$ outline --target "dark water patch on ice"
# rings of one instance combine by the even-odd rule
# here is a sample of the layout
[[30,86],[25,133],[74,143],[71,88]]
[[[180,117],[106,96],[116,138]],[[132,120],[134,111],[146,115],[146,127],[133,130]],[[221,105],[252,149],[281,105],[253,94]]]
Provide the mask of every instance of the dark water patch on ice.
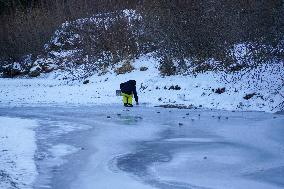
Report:
[[284,115],[284,111],[279,111],[274,114],[277,114]]

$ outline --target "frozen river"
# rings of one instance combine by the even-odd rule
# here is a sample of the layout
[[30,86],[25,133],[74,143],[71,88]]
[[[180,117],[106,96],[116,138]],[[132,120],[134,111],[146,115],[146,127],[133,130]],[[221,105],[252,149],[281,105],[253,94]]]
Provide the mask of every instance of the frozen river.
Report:
[[22,118],[36,120],[39,126],[35,128],[37,148],[35,159],[38,175],[34,184],[34,189],[42,189],[46,188],[59,189],[147,189],[153,188],[166,189],[201,189],[205,188],[228,189],[252,188],[259,189],[284,189],[284,115],[259,112],[236,112],[209,110],[170,109],[147,107],[136,107],[129,109],[116,105],[111,106],[35,107],[0,108],[0,116]]

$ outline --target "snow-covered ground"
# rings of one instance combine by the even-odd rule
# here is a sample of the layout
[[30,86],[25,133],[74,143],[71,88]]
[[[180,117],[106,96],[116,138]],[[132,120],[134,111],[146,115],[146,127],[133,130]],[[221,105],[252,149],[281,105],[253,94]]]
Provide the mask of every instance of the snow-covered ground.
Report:
[[[68,31],[70,26],[80,27],[86,24],[96,24],[111,25],[111,19],[104,20],[100,17],[78,20],[73,23],[65,22],[45,47],[48,57],[40,56],[34,62],[26,60],[28,65],[12,64],[13,68],[24,73],[24,67],[29,67],[28,74],[35,76],[43,72],[38,78],[30,78],[26,76],[10,79],[0,78],[0,189],[79,189],[150,189],[154,188],[167,189],[236,189],[244,188],[261,189],[277,189],[284,188],[284,126],[284,73],[284,62],[267,64],[248,70],[243,70],[237,73],[207,72],[194,75],[189,73],[163,77],[159,72],[159,60],[155,59],[154,52],[129,61],[135,69],[129,73],[117,75],[114,71],[126,63],[126,61],[100,71],[84,80],[73,80],[83,72],[75,67],[72,73],[58,69],[72,65],[75,54],[82,55],[75,45],[81,43],[80,34]],[[122,98],[115,95],[121,83],[133,79],[137,81],[137,87],[140,105],[130,109],[122,107]],[[126,10],[123,15],[129,19],[129,28],[133,27],[133,23],[142,18],[134,10]],[[233,57],[241,59],[247,55],[246,47],[241,44],[232,49]],[[155,106],[168,105],[191,107],[193,109],[166,109]],[[65,42],[76,47],[72,50],[62,50]],[[87,55],[82,59],[81,66],[90,63]],[[53,51],[54,44],[60,49],[58,52]],[[194,65],[187,59],[187,66]]]
[[[169,189],[204,188],[270,188],[284,188],[284,167],[283,130],[284,116],[260,112],[230,112],[222,110],[283,112],[284,78],[283,64],[264,65],[253,70],[240,72],[236,74],[225,74],[221,72],[208,72],[195,75],[179,75],[163,77],[158,72],[159,62],[150,54],[140,57],[131,63],[135,69],[129,73],[117,75],[112,68],[102,75],[96,74],[88,78],[89,82],[85,84],[81,81],[72,81],[69,73],[58,70],[35,78],[0,79],[0,123],[0,189],[13,188],[49,188],[60,189],[79,188],[86,189],[95,187],[100,189],[155,188]],[[136,79],[140,106],[128,110],[123,108],[121,96],[115,96],[120,83],[131,79]],[[192,106],[200,109],[184,110],[154,109],[152,106],[169,104]],[[224,92],[219,94],[214,91],[224,87]],[[147,71],[141,71],[140,67],[147,67]],[[249,100],[243,98],[254,93]]]
[[[129,73],[118,75],[112,70],[103,75],[94,75],[89,78],[90,83],[84,85],[82,81],[72,81],[62,79],[69,73],[63,73],[59,71],[43,75],[39,78],[0,79],[0,103],[4,106],[18,106],[25,105],[29,106],[33,104],[58,105],[70,104],[75,105],[102,104],[121,104],[121,97],[116,97],[115,90],[119,89],[119,84],[128,80],[133,79],[137,80],[137,88],[140,102],[151,105],[172,104],[178,104],[193,105],[197,107],[231,110],[252,110],[272,112],[283,110],[284,92],[284,70],[282,64],[270,64],[248,71],[243,71],[236,74],[225,74],[221,72],[207,72],[196,76],[190,75],[181,75],[161,77],[158,70],[159,62],[149,55],[145,55],[136,60],[132,63],[136,70]],[[221,94],[212,91],[225,86],[225,92]],[[247,100],[243,98],[244,96],[255,93],[253,97]],[[139,71],[142,66],[148,67],[147,71]],[[171,89],[178,85],[180,90]]]
[[[283,143],[284,115],[259,112],[235,112],[215,110],[202,110],[153,108],[142,105],[131,109],[115,105],[91,106],[53,106],[0,108],[1,122],[1,137],[4,133],[12,139],[6,145],[10,155],[9,160],[17,162],[18,169],[11,170],[0,155],[1,164],[13,179],[17,173],[22,173],[27,176],[25,182],[28,186],[20,185],[21,180],[13,180],[22,188],[31,188],[30,183],[34,180],[33,188],[73,189],[78,188],[87,189],[91,188],[106,189],[110,188],[125,189],[131,188],[144,189],[156,188],[165,189],[189,189],[193,188],[228,189],[250,188],[265,189],[279,189],[284,187],[284,152]],[[18,144],[26,143],[24,150],[30,152],[28,156],[19,156],[20,160],[14,157],[13,148]],[[28,161],[29,165],[24,173],[20,163]],[[7,188],[7,183],[0,181],[0,188]],[[14,139],[22,138],[15,131],[19,131],[24,137],[23,141]],[[21,152],[22,148],[15,148],[19,150],[16,154]],[[10,116],[23,118],[6,118]],[[35,163],[38,174],[36,178]],[[9,139],[1,138],[1,142]],[[32,134],[27,136],[25,132]],[[17,188],[11,185],[10,188]],[[35,138],[37,146],[35,148]]]
[[14,118],[4,117],[0,117],[0,188],[3,189],[14,188],[27,189],[31,188],[34,181],[37,175],[37,171],[34,159],[35,152],[37,148],[36,143],[35,131],[34,130],[37,126],[37,122],[33,120],[25,119]]

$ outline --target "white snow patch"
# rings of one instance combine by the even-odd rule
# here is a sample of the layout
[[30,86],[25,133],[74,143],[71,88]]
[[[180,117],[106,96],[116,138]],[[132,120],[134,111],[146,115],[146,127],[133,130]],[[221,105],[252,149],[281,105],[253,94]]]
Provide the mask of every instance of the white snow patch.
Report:
[[20,64],[15,62],[13,65],[13,69],[21,70],[22,68]]
[[54,60],[50,58],[40,58],[36,60],[33,64],[34,65],[46,64],[50,64],[54,63]]
[[0,117],[0,181],[0,188],[16,188],[27,189],[32,188],[32,185],[38,173],[37,174],[36,166],[34,161],[34,157],[37,146],[36,145],[35,133],[33,130],[37,125],[37,121],[17,118]]
[[57,158],[69,155],[73,153],[75,153],[79,150],[78,149],[70,145],[64,144],[59,144],[54,146],[50,149],[49,150],[53,156]]
[[186,142],[199,143],[203,143],[218,142],[214,139],[208,138],[172,138],[170,139],[166,139],[163,141],[168,142]]
[[62,58],[63,58],[73,55],[73,54],[78,52],[78,50],[63,50],[59,52],[53,51],[50,52],[50,53],[57,57]]
[[40,71],[41,69],[42,68],[38,65],[35,66],[30,69],[30,72],[36,71]]

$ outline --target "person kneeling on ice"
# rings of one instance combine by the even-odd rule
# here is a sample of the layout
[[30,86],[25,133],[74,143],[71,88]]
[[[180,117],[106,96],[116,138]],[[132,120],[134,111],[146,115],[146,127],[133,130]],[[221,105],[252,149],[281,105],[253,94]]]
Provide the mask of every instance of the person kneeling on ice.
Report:
[[128,81],[120,84],[121,94],[123,96],[123,100],[124,106],[129,107],[133,107],[132,102],[133,94],[136,102],[136,105],[140,104],[138,102],[138,98],[136,88],[136,81],[134,80],[130,80]]

